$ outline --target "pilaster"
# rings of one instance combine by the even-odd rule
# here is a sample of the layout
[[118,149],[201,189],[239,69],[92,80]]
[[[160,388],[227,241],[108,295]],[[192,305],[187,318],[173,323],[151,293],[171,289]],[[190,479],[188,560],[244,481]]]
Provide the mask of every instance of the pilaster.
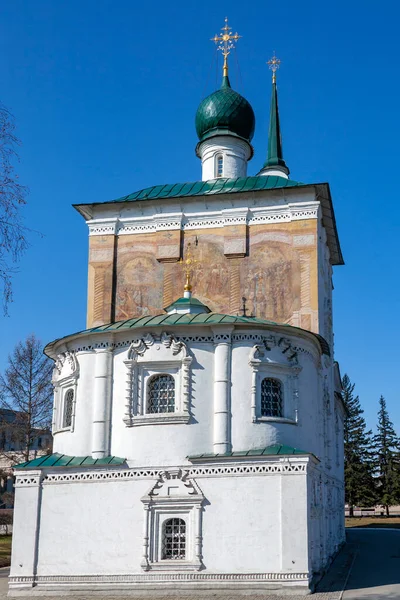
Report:
[[214,351],[214,424],[213,451],[216,453],[226,453],[232,451],[231,432],[231,365],[232,343],[231,335],[233,331],[233,327],[220,327],[213,329],[215,350]]
[[95,370],[95,374],[93,406],[92,439],[92,457],[96,459],[105,457],[110,454],[111,398],[112,366],[113,362],[113,350],[109,348],[96,349]]

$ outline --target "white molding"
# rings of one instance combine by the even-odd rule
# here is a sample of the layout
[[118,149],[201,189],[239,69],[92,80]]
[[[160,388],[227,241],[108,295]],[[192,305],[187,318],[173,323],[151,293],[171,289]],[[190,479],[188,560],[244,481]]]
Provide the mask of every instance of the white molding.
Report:
[[[143,570],[147,571],[151,570],[172,571],[180,570],[187,571],[199,570],[202,566],[202,507],[204,496],[195,481],[188,477],[188,470],[175,469],[161,471],[156,482],[141,500],[144,506],[143,551],[141,566]],[[181,518],[186,524],[185,543],[185,560],[168,560],[162,559],[162,532],[164,524],[171,518]]]
[[[222,461],[215,458],[203,459],[199,458],[188,464],[174,467],[167,467],[170,472],[172,469],[186,471],[189,478],[236,477],[275,475],[283,476],[300,475],[306,474],[316,461],[311,455],[275,456],[267,456],[256,457],[252,456],[239,458],[235,457]],[[165,471],[165,467],[143,467],[121,468],[111,466],[106,468],[102,467],[93,468],[65,467],[47,468],[40,471],[25,471],[15,470],[16,482],[16,487],[24,485],[38,485],[38,476],[41,477],[42,485],[53,485],[77,483],[92,483],[99,482],[141,480],[145,479],[156,480]],[[329,479],[343,485],[340,481],[333,477],[326,475]]]
[[[79,376],[79,363],[77,359],[75,351],[67,351],[58,354],[55,363],[53,371],[52,381],[54,388],[53,417],[52,418],[52,431],[53,435],[66,431],[73,432],[75,427],[76,404],[77,394],[77,384]],[[65,407],[64,403],[66,394],[69,389],[73,389],[73,398],[71,422],[71,426],[67,427],[63,427],[64,413]]]
[[166,573],[158,572],[149,572],[138,574],[112,574],[102,575],[98,574],[88,575],[49,575],[21,576],[12,576],[8,579],[10,589],[27,588],[35,585],[42,589],[46,587],[51,588],[55,587],[64,589],[79,588],[77,589],[98,588],[112,584],[121,585],[143,584],[143,589],[159,584],[160,589],[164,589],[169,583],[174,587],[176,583],[181,583],[184,588],[196,583],[196,589],[205,586],[208,591],[210,584],[218,588],[228,588],[232,585],[234,590],[238,591],[237,586],[246,587],[253,585],[258,588],[260,584],[281,583],[295,586],[297,583],[306,587],[311,579],[311,573],[305,572],[275,572],[253,573],[210,573],[202,572],[182,573],[170,572]]
[[320,201],[293,202],[293,203],[283,200],[281,204],[260,207],[248,206],[233,207],[228,209],[214,210],[202,212],[188,212],[162,213],[141,217],[133,217],[101,219],[94,219],[88,222],[90,236],[110,234],[116,235],[137,234],[167,230],[183,230],[217,228],[237,224],[246,224],[250,226],[272,222],[287,222],[307,219],[318,219],[320,207]]
[[[188,355],[186,344],[164,331],[160,336],[147,335],[132,342],[128,352],[128,359],[123,362],[127,368],[127,377],[125,411],[124,421],[127,427],[151,424],[167,424],[188,423],[190,419],[190,366],[193,358]],[[149,379],[154,375],[163,373],[170,374],[175,379],[175,411],[171,413],[146,414],[147,398],[147,386]]]

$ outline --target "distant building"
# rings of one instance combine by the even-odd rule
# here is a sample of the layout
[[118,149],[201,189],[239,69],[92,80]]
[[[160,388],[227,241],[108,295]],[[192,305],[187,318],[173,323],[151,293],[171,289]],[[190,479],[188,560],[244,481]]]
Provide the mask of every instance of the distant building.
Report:
[[[6,491],[11,493],[13,489],[13,480],[12,467],[17,464],[25,460],[26,454],[26,439],[23,431],[26,418],[26,413],[3,408],[0,408],[0,471],[4,471],[0,479],[0,494]],[[29,459],[33,459],[51,452],[52,446],[52,435],[50,429],[35,429],[34,434],[31,439],[29,450]]]

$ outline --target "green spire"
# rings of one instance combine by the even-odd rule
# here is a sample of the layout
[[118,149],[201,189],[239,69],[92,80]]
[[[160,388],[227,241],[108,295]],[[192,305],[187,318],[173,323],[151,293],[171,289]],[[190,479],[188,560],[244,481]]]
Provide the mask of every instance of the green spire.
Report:
[[287,176],[289,174],[289,170],[283,158],[282,143],[280,125],[276,79],[276,71],[279,67],[280,61],[275,55],[268,63],[273,72],[272,81],[272,91],[270,111],[270,116],[268,140],[268,155],[260,174],[268,174],[268,171],[275,169],[282,172],[283,176]]

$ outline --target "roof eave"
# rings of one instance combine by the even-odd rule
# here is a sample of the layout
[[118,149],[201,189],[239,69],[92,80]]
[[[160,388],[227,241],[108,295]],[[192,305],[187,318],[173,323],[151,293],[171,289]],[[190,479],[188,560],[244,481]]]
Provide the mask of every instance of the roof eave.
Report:
[[322,213],[322,221],[327,234],[327,241],[331,256],[330,257],[331,265],[345,265],[340,245],[332,199],[330,189],[329,183],[324,183],[314,184],[319,199],[321,203]]

